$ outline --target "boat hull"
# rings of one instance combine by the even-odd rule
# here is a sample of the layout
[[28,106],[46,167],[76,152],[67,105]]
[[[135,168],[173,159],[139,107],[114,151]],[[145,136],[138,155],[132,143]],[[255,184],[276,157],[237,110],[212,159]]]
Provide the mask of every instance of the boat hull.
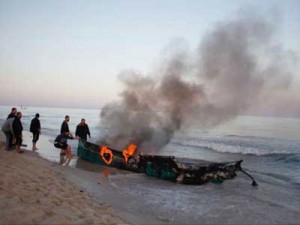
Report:
[[150,176],[156,177],[160,179],[167,180],[179,183],[186,184],[198,184],[196,185],[204,184],[209,182],[216,183],[222,183],[224,180],[236,178],[236,172],[241,170],[241,166],[242,160],[231,162],[226,162],[222,163],[203,161],[195,161],[191,163],[187,162],[186,163],[187,159],[177,159],[173,156],[162,156],[144,155],[140,155],[138,164],[139,169],[143,172]]
[[82,159],[84,159],[97,164],[116,168],[126,170],[137,172],[138,172],[136,167],[134,169],[135,161],[131,161],[134,159],[130,159],[128,163],[126,164],[123,157],[122,152],[117,150],[111,149],[113,156],[112,160],[110,164],[108,164],[104,161],[100,155],[100,146],[89,142],[83,141],[79,141],[78,143],[77,152],[77,156]]
[[77,151],[78,157],[92,162],[101,165],[113,167],[119,169],[132,171],[133,172],[144,173],[149,176],[156,177],[160,179],[185,184],[190,184],[201,185],[209,182],[216,183],[222,183],[224,180],[236,178],[236,171],[243,171],[241,167],[242,160],[231,162],[223,162],[221,163],[204,161],[181,158],[176,158],[173,156],[169,156],[149,155],[139,154],[137,157],[131,156],[126,164],[121,151],[111,149],[113,156],[111,163],[107,164],[100,155],[100,146],[89,142],[79,141]]

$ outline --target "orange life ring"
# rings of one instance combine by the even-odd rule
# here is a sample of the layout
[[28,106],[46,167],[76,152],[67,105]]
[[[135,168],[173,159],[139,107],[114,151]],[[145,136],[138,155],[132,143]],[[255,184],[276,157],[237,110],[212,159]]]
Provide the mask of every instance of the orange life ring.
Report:
[[124,163],[127,164],[128,160],[128,159],[130,156],[134,156],[135,152],[136,152],[137,146],[134,144],[130,144],[127,148],[123,150],[122,154],[124,158]]
[[[107,165],[111,164],[113,158],[113,154],[111,150],[106,147],[108,146],[101,146],[100,150],[99,152],[102,159]],[[105,154],[108,154],[109,155],[109,159],[108,160],[105,158]]]

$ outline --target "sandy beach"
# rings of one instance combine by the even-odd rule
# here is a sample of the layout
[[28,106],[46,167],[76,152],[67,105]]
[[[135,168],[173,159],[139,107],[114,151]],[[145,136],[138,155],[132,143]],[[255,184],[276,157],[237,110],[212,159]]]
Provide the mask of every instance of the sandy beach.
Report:
[[3,147],[4,141],[3,133],[1,131],[0,138],[0,209],[0,224],[59,224],[63,225],[72,224],[129,224],[122,218],[121,218],[115,210],[107,204],[103,202],[96,201],[78,186],[67,180],[64,174],[61,170],[62,166],[48,161],[37,156],[37,152],[27,151],[23,154],[19,154],[14,151],[5,151]]

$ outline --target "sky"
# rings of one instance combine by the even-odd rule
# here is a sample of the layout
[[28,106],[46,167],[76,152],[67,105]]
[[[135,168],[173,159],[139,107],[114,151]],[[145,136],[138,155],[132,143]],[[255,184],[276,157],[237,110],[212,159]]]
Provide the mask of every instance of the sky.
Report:
[[[287,50],[291,50],[296,59],[300,52],[300,0],[256,0],[191,0],[187,1],[171,0],[153,0],[149,1],[131,0],[91,0],[87,1],[71,0],[0,0],[0,105],[15,105],[88,108],[100,109],[107,103],[118,100],[120,93],[123,89],[123,85],[118,78],[122,71],[132,70],[144,74],[151,74],[161,62],[168,47],[175,40],[183,40],[191,51],[197,48],[207,33],[211,31],[220,22],[232,19],[241,8],[250,8],[262,13],[275,14],[277,30],[276,37],[278,44]],[[276,110],[289,115],[300,115],[300,90],[299,62],[293,65],[291,84],[285,92],[268,93],[270,102],[271,108],[261,104],[259,113],[276,114]]]

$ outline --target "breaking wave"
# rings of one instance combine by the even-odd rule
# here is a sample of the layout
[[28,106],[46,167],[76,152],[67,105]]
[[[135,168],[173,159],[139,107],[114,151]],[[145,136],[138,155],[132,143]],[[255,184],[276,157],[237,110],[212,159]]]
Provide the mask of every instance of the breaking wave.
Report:
[[208,149],[213,151],[225,153],[244,154],[260,156],[264,155],[277,154],[299,154],[300,152],[299,145],[299,141],[290,141],[279,139],[266,138],[244,137],[243,138],[239,137],[231,137],[215,139],[206,139],[178,140],[172,142],[184,146],[200,148]]

